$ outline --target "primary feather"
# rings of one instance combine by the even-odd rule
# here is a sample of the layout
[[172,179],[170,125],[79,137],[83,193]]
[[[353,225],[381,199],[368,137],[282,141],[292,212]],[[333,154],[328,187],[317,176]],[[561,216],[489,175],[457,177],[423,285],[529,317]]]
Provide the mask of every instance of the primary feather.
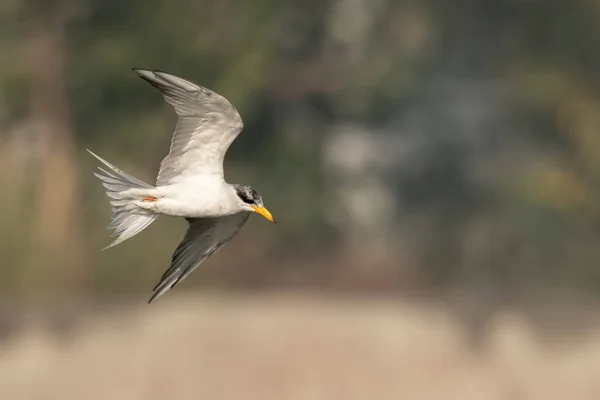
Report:
[[153,290],[153,294],[148,303],[153,301],[172,288],[178,283],[183,280],[201,264],[233,238],[245,223],[249,216],[249,213],[240,213],[231,216],[215,218],[188,219],[189,225],[186,235],[173,254],[170,268],[166,270],[161,279]]

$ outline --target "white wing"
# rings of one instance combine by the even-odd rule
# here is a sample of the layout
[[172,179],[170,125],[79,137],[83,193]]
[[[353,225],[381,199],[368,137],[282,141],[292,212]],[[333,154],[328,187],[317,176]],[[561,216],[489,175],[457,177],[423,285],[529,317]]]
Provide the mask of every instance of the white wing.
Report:
[[244,224],[249,217],[249,213],[245,212],[224,217],[193,219],[188,219],[189,225],[186,235],[173,254],[171,266],[163,275],[160,281],[153,290],[153,294],[149,301],[149,303],[159,297],[185,278],[202,263],[232,239]]
[[201,87],[178,77],[163,72],[138,69],[133,69],[139,76],[161,91],[166,101],[173,106],[179,118],[172,138],[170,152],[162,161],[156,184],[160,186],[192,180],[201,175],[216,174],[223,176],[223,160],[228,148],[241,131],[243,127],[242,119],[236,109],[223,97],[207,88]]

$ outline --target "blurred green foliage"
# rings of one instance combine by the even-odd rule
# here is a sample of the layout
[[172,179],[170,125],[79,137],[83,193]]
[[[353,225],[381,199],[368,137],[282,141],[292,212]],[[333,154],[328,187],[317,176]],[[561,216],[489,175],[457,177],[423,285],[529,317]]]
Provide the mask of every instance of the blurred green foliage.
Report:
[[[189,79],[225,95],[244,118],[245,130],[232,146],[226,160],[227,181],[251,184],[259,190],[280,222],[275,228],[252,220],[236,240],[190,279],[200,284],[257,287],[274,284],[343,285],[403,288],[418,285],[469,285],[480,288],[557,286],[599,288],[600,112],[600,1],[549,2],[506,0],[410,1],[286,0],[227,1],[149,0],[5,0],[0,6],[0,181],[5,189],[0,199],[1,252],[0,289],[9,295],[34,296],[40,293],[94,293],[100,291],[147,291],[168,265],[171,251],[184,233],[184,222],[162,220],[136,238],[105,253],[95,252],[106,244],[109,207],[98,181],[91,174],[95,162],[83,150],[88,147],[123,169],[151,183],[168,148],[176,117],[160,95],[129,72],[134,67],[161,69]],[[390,152],[384,169],[338,175],[329,171],[323,145],[344,123],[362,127],[368,140],[380,140]],[[351,182],[362,188],[377,179],[394,194],[394,210],[377,237],[362,230],[343,205],[351,196],[337,186]],[[73,160],[51,171],[72,170],[64,196],[73,200],[75,217],[55,232],[73,245],[52,252],[53,241],[35,232],[54,230],[38,216],[51,213],[57,198],[40,181],[60,182],[62,173],[42,173],[65,157]],[[63,98],[68,112],[51,121],[52,105]],[[43,149],[71,148],[53,160]],[[47,135],[43,124],[57,125],[59,134]],[[403,153],[410,138],[418,143],[409,156]],[[368,261],[385,252],[381,265]],[[328,203],[339,213],[335,221]],[[56,216],[51,225],[63,225]]]

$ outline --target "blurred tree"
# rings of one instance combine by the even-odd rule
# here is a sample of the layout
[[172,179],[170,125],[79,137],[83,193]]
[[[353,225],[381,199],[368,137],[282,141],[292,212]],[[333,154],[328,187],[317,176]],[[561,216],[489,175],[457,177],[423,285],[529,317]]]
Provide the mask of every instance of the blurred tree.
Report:
[[[60,284],[75,292],[80,291],[84,277],[82,257],[83,241],[80,226],[79,171],[71,122],[69,102],[65,78],[68,53],[65,32],[66,25],[76,12],[78,5],[76,0],[34,1],[23,3],[28,7],[21,11],[24,25],[21,47],[22,64],[28,81],[29,97],[29,119],[36,134],[33,140],[40,151],[36,163],[38,180],[34,184],[36,188],[36,202],[32,220],[34,236],[30,253],[30,265],[41,265],[50,270],[40,274],[47,280],[52,270],[62,280]],[[27,282],[38,279],[31,277],[23,283],[35,287],[41,283]],[[39,274],[41,268],[37,267],[29,273]]]
[[598,239],[600,148],[600,80],[597,75],[600,1],[577,0],[570,3],[509,0],[459,0],[452,2],[403,0],[247,1],[129,0],[6,0],[0,4],[0,122],[11,138],[1,150],[3,166],[20,173],[2,172],[1,179],[24,189],[1,199],[3,207],[22,210],[0,221],[8,260],[22,266],[21,272],[2,270],[12,284],[25,276],[23,288],[67,277],[53,273],[62,268],[76,288],[89,270],[97,289],[149,287],[166,263],[182,231],[173,224],[144,232],[144,236],[100,257],[90,257],[79,250],[104,245],[108,207],[97,180],[80,180],[78,170],[93,163],[76,158],[89,146],[121,167],[152,181],[159,161],[165,155],[175,116],[158,95],[127,71],[133,67],[158,68],[182,75],[222,93],[237,106],[245,122],[245,131],[233,145],[226,161],[229,181],[256,185],[281,221],[276,230],[256,224],[257,233],[233,244],[237,250],[220,254],[214,267],[202,269],[193,278],[211,285],[221,282],[254,285],[298,279],[321,283],[326,278],[361,285],[370,279],[391,286],[424,280],[432,285],[465,284],[486,288],[525,284],[600,285]]

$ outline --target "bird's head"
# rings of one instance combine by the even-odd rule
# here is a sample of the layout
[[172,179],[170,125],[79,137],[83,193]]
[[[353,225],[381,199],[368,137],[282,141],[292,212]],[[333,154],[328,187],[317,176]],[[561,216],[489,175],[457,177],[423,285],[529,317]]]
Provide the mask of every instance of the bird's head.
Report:
[[262,198],[260,194],[253,188],[249,186],[245,185],[239,185],[235,184],[237,185],[233,185],[235,191],[241,202],[241,205],[244,210],[252,212],[256,212],[271,222],[275,223],[275,220],[271,214],[264,206]]

